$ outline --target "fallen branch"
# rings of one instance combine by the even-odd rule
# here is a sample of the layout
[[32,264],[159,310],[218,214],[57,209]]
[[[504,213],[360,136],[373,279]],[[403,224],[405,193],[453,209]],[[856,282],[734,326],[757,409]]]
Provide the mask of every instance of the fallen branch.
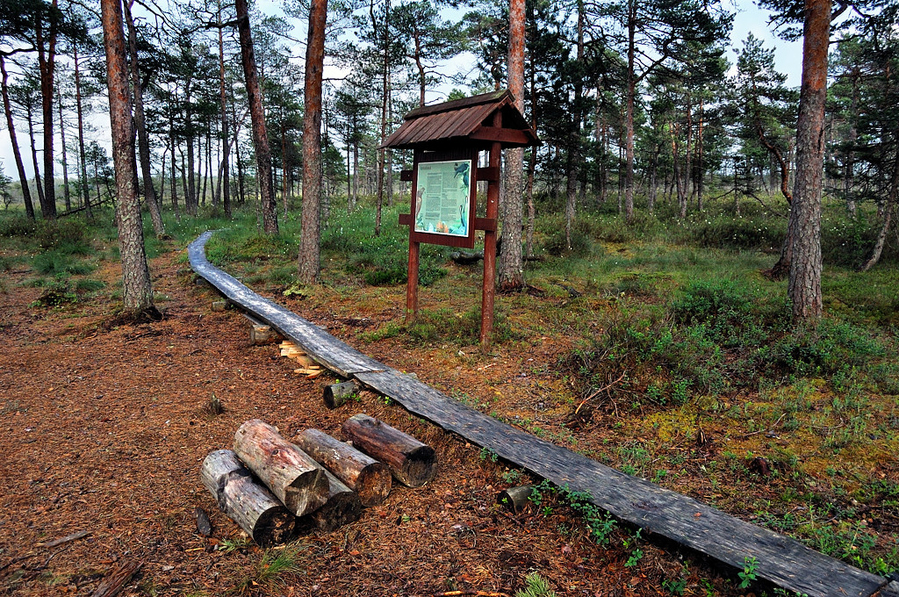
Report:
[[611,388],[622,380],[625,376],[627,372],[623,372],[619,378],[596,391],[591,394],[580,403],[575,410],[576,415],[584,405],[591,400],[603,392]]
[[71,534],[64,537],[53,540],[47,542],[37,543],[35,547],[51,548],[62,544],[80,539],[90,535],[93,531],[83,530]]

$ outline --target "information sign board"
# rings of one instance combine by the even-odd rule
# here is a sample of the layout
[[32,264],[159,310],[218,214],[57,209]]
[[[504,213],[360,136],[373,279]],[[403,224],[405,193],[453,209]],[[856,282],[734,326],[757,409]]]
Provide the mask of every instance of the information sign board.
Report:
[[470,160],[419,163],[417,181],[415,231],[467,237],[470,217],[471,172],[472,164]]
[[474,247],[474,222],[476,182],[475,178],[476,160],[472,157],[455,159],[434,159],[417,161],[414,172],[415,192],[413,196],[413,239],[419,242],[465,247]]

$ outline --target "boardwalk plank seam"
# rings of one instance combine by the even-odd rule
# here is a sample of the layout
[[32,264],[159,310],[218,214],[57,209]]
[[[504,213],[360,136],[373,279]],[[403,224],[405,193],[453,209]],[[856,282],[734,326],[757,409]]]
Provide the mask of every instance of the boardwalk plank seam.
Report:
[[682,544],[741,570],[747,558],[755,558],[757,576],[783,588],[812,597],[869,597],[884,589],[881,595],[899,595],[895,581],[887,587],[887,580],[810,549],[796,540],[738,519],[691,498],[613,469],[568,449],[548,442],[461,404],[418,380],[393,369],[365,355],[281,306],[258,296],[236,279],[209,264],[205,257],[205,244],[211,234],[209,230],[189,246],[190,263],[194,270],[226,296],[228,300],[267,322],[280,333],[293,341],[319,362],[344,377],[354,377],[362,384],[394,400],[409,411],[434,423],[561,487],[566,486],[572,491],[589,493],[591,502],[618,518]]

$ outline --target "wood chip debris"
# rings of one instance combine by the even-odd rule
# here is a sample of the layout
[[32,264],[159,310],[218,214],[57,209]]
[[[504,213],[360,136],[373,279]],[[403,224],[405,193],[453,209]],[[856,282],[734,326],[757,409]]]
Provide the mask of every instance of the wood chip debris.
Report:
[[322,374],[324,371],[320,365],[311,357],[295,344],[289,341],[283,341],[278,345],[280,350],[280,355],[296,361],[301,366],[293,371],[294,373],[306,375],[310,379],[315,378]]

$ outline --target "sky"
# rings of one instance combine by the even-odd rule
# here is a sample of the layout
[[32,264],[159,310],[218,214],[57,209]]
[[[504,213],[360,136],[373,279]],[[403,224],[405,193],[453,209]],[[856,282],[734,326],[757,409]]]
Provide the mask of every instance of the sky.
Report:
[[[757,38],[763,41],[766,47],[775,47],[776,70],[787,75],[787,85],[796,87],[800,85],[802,51],[801,40],[794,42],[783,41],[770,31],[768,23],[768,12],[759,8],[750,0],[734,0],[735,19],[730,41],[731,50],[727,56],[732,64],[736,64],[736,49],[741,48],[745,39],[750,32]],[[8,134],[4,126],[0,133],[0,163],[4,172],[14,180],[18,180],[13,156]],[[28,175],[33,176],[30,157],[27,147],[27,129],[21,124],[17,124],[17,135]],[[259,4],[263,12],[271,14],[279,11],[280,0],[262,0]],[[108,130],[108,117],[98,114],[95,118],[95,124],[98,130]],[[444,93],[429,93],[428,102],[437,101],[443,98]],[[110,143],[108,138],[99,138],[95,139],[109,151]],[[57,176],[61,178],[61,168],[58,168]],[[55,152],[59,155],[59,148],[55,147]]]

